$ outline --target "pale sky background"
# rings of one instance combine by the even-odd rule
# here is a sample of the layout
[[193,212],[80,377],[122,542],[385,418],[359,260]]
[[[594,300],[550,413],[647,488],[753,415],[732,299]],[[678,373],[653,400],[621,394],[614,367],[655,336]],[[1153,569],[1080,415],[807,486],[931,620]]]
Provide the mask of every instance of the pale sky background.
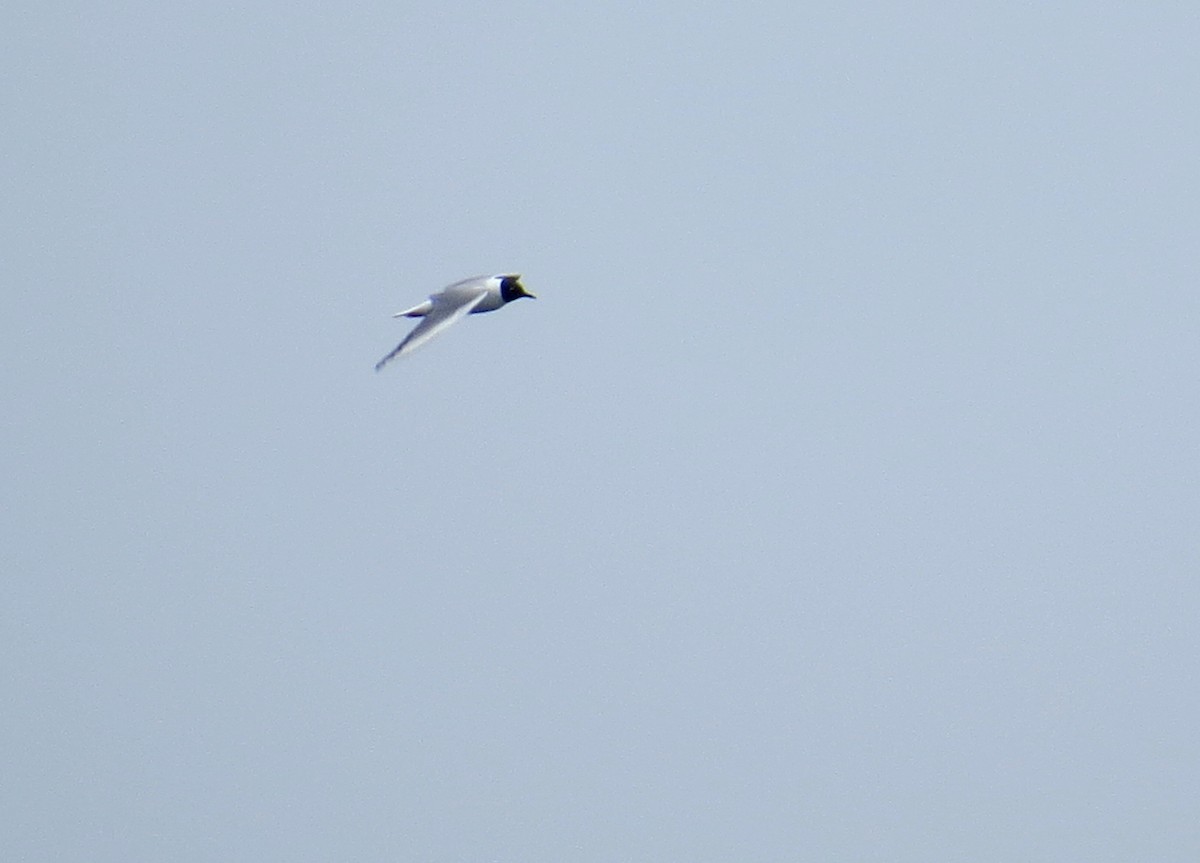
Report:
[[[7,861],[585,861],[1187,861],[1200,860],[1200,7],[1191,3],[219,3],[9,4],[0,33],[2,491],[0,857]],[[516,271],[540,298],[468,320],[381,374],[371,367],[409,328],[388,315],[467,275]]]

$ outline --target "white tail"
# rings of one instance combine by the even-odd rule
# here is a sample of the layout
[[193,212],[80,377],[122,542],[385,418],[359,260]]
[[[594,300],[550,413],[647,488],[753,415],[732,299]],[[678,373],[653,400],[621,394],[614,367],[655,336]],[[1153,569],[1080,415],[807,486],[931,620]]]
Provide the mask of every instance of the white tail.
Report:
[[393,314],[393,318],[406,317],[424,317],[432,310],[432,304],[431,300],[427,300],[405,311],[398,312]]

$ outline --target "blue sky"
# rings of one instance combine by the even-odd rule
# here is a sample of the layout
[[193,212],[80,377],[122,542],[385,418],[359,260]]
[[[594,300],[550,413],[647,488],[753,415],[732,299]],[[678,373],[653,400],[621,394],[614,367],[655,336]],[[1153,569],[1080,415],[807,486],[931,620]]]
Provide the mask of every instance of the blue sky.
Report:
[[[24,4],[4,31],[2,330],[4,550],[0,793],[10,822],[0,846],[9,860],[394,860],[398,861],[1195,860],[1199,704],[1197,382],[1200,20],[1187,4],[614,4],[551,9],[541,4]],[[468,320],[379,375],[371,367],[407,330],[389,314],[466,275],[518,271],[539,300]]]

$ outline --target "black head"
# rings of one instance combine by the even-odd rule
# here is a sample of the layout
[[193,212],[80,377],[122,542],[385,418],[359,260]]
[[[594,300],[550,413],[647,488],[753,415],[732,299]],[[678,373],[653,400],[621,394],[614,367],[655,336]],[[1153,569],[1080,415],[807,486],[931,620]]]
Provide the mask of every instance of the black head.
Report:
[[500,289],[502,300],[506,303],[523,297],[536,298],[533,294],[529,293],[520,282],[520,275],[505,275],[500,277]]

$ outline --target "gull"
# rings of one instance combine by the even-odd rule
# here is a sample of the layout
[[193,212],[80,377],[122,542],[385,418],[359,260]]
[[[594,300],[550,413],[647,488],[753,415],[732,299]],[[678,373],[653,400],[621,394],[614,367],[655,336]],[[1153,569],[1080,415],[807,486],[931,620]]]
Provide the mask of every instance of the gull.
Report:
[[395,313],[393,317],[423,318],[421,322],[409,333],[399,345],[374,366],[378,372],[390,361],[411,352],[466,315],[493,311],[517,299],[524,297],[535,298],[520,282],[520,274],[501,274],[492,276],[479,276],[459,281],[433,294],[425,301],[407,310]]

